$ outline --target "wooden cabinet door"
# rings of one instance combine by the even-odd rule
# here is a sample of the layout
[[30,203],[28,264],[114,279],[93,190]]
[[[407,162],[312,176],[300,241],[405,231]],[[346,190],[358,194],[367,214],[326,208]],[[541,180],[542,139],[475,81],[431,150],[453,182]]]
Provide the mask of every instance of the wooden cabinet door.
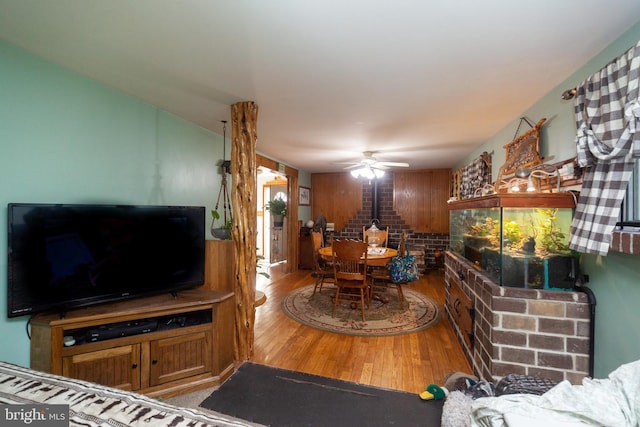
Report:
[[141,380],[140,351],[140,344],[133,344],[68,356],[63,358],[63,375],[68,377],[95,382],[104,385],[127,390],[139,390]]
[[298,269],[315,269],[314,254],[314,250],[312,237],[309,231],[301,230],[299,237],[299,246]]
[[150,386],[154,386],[180,379],[204,373],[210,372],[212,368],[212,339],[210,331],[203,331],[174,337],[150,341]]
[[471,300],[463,290],[460,284],[454,276],[452,276],[450,282],[450,297],[448,303],[450,312],[452,315],[465,341],[469,348],[473,348],[474,336],[474,313],[473,303]]

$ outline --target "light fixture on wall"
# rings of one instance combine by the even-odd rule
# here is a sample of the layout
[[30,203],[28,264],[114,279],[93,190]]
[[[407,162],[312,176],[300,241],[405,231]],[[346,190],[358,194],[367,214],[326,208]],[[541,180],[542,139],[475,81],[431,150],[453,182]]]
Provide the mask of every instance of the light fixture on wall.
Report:
[[507,186],[509,192],[520,192],[526,183],[527,184],[526,191],[530,191],[529,189],[533,184],[530,177],[531,173],[531,169],[529,167],[519,166],[514,173],[514,177],[509,180]]
[[350,172],[353,177],[356,178],[363,177],[368,179],[379,178],[383,176],[385,172],[381,169],[373,168],[369,166],[364,166],[360,168],[355,169]]
[[[542,164],[540,167],[535,169],[531,172],[530,179],[535,178],[548,180],[547,181],[550,185],[551,181],[552,183],[551,178],[556,177],[556,182],[555,191],[560,193],[561,181],[561,177],[559,171],[557,167],[553,165]],[[530,191],[540,191],[536,188],[533,190],[527,190]],[[552,170],[545,170],[550,169]]]
[[541,164],[533,168],[523,167],[517,168],[513,176],[507,183],[508,192],[519,192],[525,187],[527,192],[540,192],[540,181],[544,179],[549,183],[552,183],[551,178],[556,177],[556,192],[560,191],[561,178],[557,167],[553,165]]

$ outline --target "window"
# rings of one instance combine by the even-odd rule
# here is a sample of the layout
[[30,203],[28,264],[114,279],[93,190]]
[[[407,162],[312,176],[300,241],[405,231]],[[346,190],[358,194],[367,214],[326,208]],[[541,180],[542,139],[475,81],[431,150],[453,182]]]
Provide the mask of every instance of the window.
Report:
[[616,225],[620,229],[628,231],[640,231],[640,159],[635,160],[633,173],[628,185],[624,199],[621,208],[619,221]]

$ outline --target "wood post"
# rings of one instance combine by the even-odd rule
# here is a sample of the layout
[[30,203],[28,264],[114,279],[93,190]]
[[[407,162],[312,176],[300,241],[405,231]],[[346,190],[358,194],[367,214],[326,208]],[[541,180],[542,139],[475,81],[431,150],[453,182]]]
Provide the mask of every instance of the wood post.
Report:
[[231,106],[232,135],[231,158],[233,223],[232,234],[236,252],[235,277],[235,325],[236,331],[235,335],[234,356],[236,362],[240,363],[249,359],[253,355],[254,345],[255,297],[256,275],[256,226],[257,222],[256,199],[256,163],[255,148],[257,140],[257,120],[258,106],[253,102],[241,102]]

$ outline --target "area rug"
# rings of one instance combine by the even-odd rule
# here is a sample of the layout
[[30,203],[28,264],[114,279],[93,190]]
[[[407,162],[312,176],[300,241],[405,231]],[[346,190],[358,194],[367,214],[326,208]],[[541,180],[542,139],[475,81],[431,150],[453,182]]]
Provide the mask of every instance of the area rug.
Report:
[[201,403],[201,407],[253,422],[271,426],[285,427],[290,426],[331,426],[335,427],[348,426],[439,426],[442,414],[443,401],[423,401],[416,394],[368,386],[350,382],[250,363],[246,362],[218,389]]
[[350,335],[365,336],[388,336],[416,332],[433,326],[440,321],[442,311],[436,302],[421,293],[405,288],[403,291],[405,299],[403,307],[399,303],[396,289],[391,289],[381,295],[386,302],[373,299],[370,309],[365,310],[365,321],[362,321],[362,312],[359,305],[354,310],[348,302],[336,307],[335,317],[332,317],[334,288],[326,287],[312,296],[314,285],[309,285],[294,290],[285,296],[282,302],[283,311],[294,320],[311,327],[331,332]]

